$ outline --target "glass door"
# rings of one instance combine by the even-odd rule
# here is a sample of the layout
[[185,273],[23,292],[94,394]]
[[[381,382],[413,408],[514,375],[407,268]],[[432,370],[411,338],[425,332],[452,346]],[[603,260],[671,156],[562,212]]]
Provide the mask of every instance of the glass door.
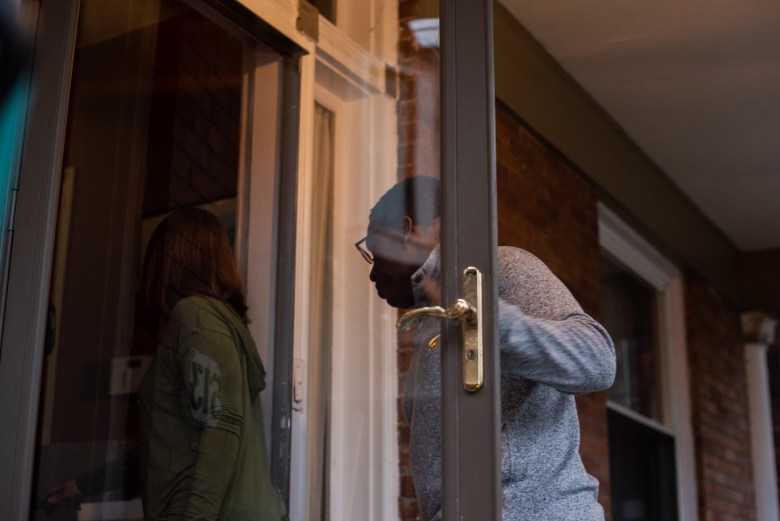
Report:
[[[45,309],[44,325],[32,351],[25,352],[22,342],[9,341],[31,317],[18,305],[8,314],[5,331],[2,370],[11,389],[24,387],[35,406],[27,412],[17,404],[3,405],[28,418],[15,424],[23,449],[14,443],[7,445],[9,494],[9,518],[62,519],[148,519],[184,505],[206,516],[213,504],[179,499],[161,483],[178,484],[198,453],[211,469],[202,477],[208,494],[225,499],[223,512],[240,511],[253,502],[261,502],[281,516],[286,507],[271,477],[271,462],[275,351],[284,351],[276,337],[278,282],[284,283],[284,261],[278,261],[277,202],[284,201],[285,171],[295,176],[280,138],[296,86],[296,49],[266,27],[253,24],[250,32],[240,28],[241,12],[229,18],[201,3],[194,6],[175,0],[145,0],[141,2],[103,2],[87,0],[57,6],[72,16],[73,54],[69,97],[53,114],[68,112],[68,118],[49,123],[65,130],[52,169],[40,169],[39,176],[52,175],[57,198],[45,209],[56,230],[46,242],[51,251],[50,281],[34,306]],[[18,267],[37,255],[22,243],[16,244],[12,289],[24,283]],[[243,478],[240,483],[225,476],[221,461],[233,461]],[[14,362],[32,355],[41,372],[40,383],[27,372],[27,362]],[[36,210],[24,197],[20,215]],[[236,377],[252,383],[248,388],[231,386]],[[35,176],[26,175],[26,195]],[[11,477],[21,469],[21,483]]]
[[[173,0],[103,3],[87,0],[45,8],[41,19],[66,12],[76,30],[63,31],[62,42],[75,35],[72,81],[63,90],[50,128],[61,128],[40,149],[55,151],[39,181],[51,191],[38,217],[28,188],[20,199],[20,243],[15,249],[2,359],[3,389],[21,389],[5,394],[2,411],[14,411],[16,431],[3,434],[9,518],[42,517],[51,512],[64,519],[135,519],[161,508],[189,509],[193,488],[174,488],[170,502],[144,487],[161,464],[196,454],[222,420],[228,403],[226,371],[214,353],[171,350],[172,336],[183,337],[175,306],[193,296],[178,286],[162,291],[163,315],[149,315],[143,296],[150,287],[148,251],[155,252],[156,230],[172,228],[178,210],[215,216],[233,250],[244,302],[222,298],[245,325],[254,347],[238,357],[265,369],[241,379],[260,408],[257,452],[269,457],[239,476],[231,474],[229,492],[218,492],[218,509],[263,498],[259,512],[278,519],[277,498],[292,519],[497,519],[501,517],[498,364],[493,318],[497,314],[490,2],[411,2],[331,2],[321,15],[296,2],[239,2],[232,15],[248,15],[243,24],[227,19],[223,2],[183,3]],[[148,384],[173,363],[180,369],[168,388]],[[181,425],[159,414],[165,395],[184,408],[176,413]],[[273,30],[272,48],[245,33],[259,27]],[[308,53],[297,61],[277,44],[286,38]],[[54,62],[69,76],[67,44]],[[428,307],[427,313],[397,323],[407,312]],[[442,319],[436,306],[456,312],[456,320]],[[206,476],[213,479],[222,467],[216,463]],[[226,461],[221,452],[208,454],[212,461]],[[453,305],[460,297],[468,301],[465,310]]]
[[[491,70],[489,64],[490,5],[449,3],[444,13],[436,2],[344,2],[329,5],[327,19],[320,15],[317,51],[303,60],[303,77],[314,76],[314,100],[302,99],[302,159],[300,171],[294,384],[291,513],[293,519],[448,519],[499,519],[501,507],[497,467],[499,430],[492,329],[495,250],[495,224],[491,208],[493,195]],[[464,389],[460,321],[445,329],[440,318],[428,314],[399,332],[395,323],[407,312],[427,306],[449,307],[462,293],[463,272],[473,265],[483,274],[483,353],[471,355],[482,363],[483,380],[478,391]],[[439,343],[429,349],[428,342],[438,337]]]

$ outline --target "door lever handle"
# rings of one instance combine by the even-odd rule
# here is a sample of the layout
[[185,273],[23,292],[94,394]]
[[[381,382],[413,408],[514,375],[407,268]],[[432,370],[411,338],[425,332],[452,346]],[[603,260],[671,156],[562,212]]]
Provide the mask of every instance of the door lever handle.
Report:
[[[415,309],[408,312],[401,316],[396,325],[398,330],[406,330],[418,320],[428,316],[433,316],[461,321],[463,335],[462,355],[464,388],[470,392],[479,391],[483,385],[483,353],[482,320],[483,295],[482,288],[482,273],[474,267],[470,267],[463,271],[462,280],[462,292],[463,298],[457,298],[449,308],[445,309],[440,306],[432,306]],[[440,334],[429,340],[429,349],[436,349],[440,340]]]
[[476,311],[465,299],[459,298],[446,310],[440,306],[432,306],[419,308],[406,313],[397,321],[397,329],[402,331],[408,329],[415,322],[422,319],[427,316],[433,316],[450,319],[459,320],[473,320],[476,315]]

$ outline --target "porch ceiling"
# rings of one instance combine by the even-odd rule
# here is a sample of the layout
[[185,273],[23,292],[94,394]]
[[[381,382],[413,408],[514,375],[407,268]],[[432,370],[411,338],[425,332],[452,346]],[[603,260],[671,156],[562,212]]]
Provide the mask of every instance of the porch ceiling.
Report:
[[579,84],[594,98],[702,211],[742,252],[780,249],[780,28],[780,3],[775,0],[690,0],[686,2],[627,2],[619,0],[583,0],[572,2],[541,0],[501,0],[503,4]]

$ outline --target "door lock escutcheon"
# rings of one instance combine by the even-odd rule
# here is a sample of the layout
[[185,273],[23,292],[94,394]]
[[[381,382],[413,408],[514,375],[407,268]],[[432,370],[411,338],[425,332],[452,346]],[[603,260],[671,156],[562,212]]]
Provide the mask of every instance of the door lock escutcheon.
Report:
[[[482,389],[483,383],[482,297],[482,274],[477,268],[469,267],[463,273],[461,283],[462,297],[455,300],[451,306],[445,309],[440,306],[424,307],[407,312],[397,321],[397,329],[405,330],[418,320],[427,316],[433,316],[460,321],[462,325],[463,344],[462,349],[463,377],[464,388],[471,393]],[[437,347],[439,342],[439,335],[429,341],[429,348],[433,349]]]

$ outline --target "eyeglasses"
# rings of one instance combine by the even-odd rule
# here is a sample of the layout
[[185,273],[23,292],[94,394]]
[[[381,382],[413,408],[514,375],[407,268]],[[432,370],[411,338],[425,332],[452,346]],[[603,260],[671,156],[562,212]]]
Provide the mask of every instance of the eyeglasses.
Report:
[[356,250],[357,249],[367,263],[372,264],[375,262],[373,256],[363,245],[367,239],[367,236],[355,243]]

